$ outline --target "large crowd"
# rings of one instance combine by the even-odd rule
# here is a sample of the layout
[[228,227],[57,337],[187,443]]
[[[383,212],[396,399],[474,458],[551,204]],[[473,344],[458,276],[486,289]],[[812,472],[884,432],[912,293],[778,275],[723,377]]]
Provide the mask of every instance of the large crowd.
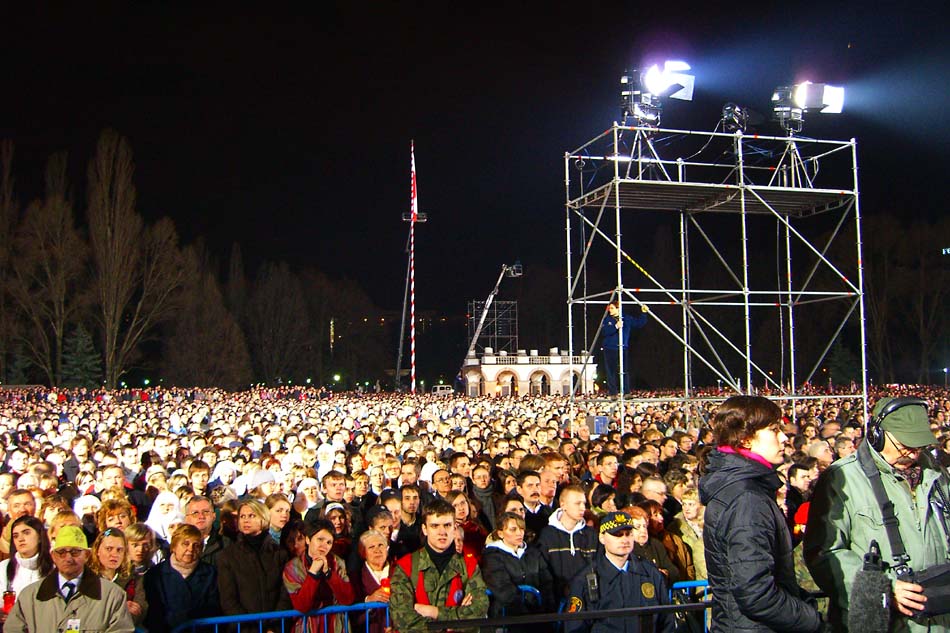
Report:
[[[635,559],[654,566],[665,585],[707,577],[703,543],[704,510],[697,487],[714,440],[709,423],[722,395],[713,391],[689,400],[657,393],[638,393],[622,403],[539,396],[512,398],[333,393],[287,386],[234,393],[210,389],[167,389],[111,391],[12,389],[0,390],[0,557],[0,578],[5,584],[2,622],[7,632],[66,629],[102,614],[63,612],[61,622],[44,621],[34,604],[63,589],[101,607],[110,598],[119,605],[107,630],[167,631],[193,618],[295,609],[304,613],[332,605],[392,601],[393,616],[403,630],[417,630],[430,614],[417,606],[428,588],[433,604],[451,605],[459,618],[572,609],[572,581],[591,566],[591,557],[617,534],[631,534]],[[801,540],[814,484],[824,469],[855,451],[864,427],[863,401],[813,389],[807,399],[781,401],[785,458],[776,469],[784,483],[776,499],[796,546]],[[950,393],[944,389],[894,386],[875,390],[869,397],[912,395],[928,399],[937,461],[950,462]],[[428,561],[444,574],[438,538],[449,539],[465,565],[455,572],[465,591],[448,582],[437,599],[410,554],[428,548]],[[309,624],[343,632],[343,618],[314,616]],[[406,602],[394,599],[418,572],[421,579]],[[488,601],[468,590],[476,579],[491,591]],[[541,599],[521,596],[518,585],[536,586]],[[369,615],[374,633],[383,633],[385,623],[377,613]],[[799,581],[807,588],[807,572],[801,564]]]

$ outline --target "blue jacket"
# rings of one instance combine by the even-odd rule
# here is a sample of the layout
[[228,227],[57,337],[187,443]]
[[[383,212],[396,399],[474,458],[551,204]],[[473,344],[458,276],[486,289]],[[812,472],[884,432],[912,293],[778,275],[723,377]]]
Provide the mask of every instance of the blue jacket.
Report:
[[621,335],[622,333],[622,346],[627,349],[629,342],[632,329],[643,328],[647,322],[647,315],[643,312],[639,316],[633,317],[623,314],[623,327],[618,330],[617,325],[617,318],[613,317],[608,314],[604,317],[601,328],[602,336],[602,348],[608,350],[615,350],[619,349]]
[[145,575],[145,591],[150,604],[145,624],[149,633],[161,633],[166,632],[189,620],[220,615],[219,595],[217,581],[217,570],[208,563],[200,562],[187,579],[172,567],[168,559],[148,570]]

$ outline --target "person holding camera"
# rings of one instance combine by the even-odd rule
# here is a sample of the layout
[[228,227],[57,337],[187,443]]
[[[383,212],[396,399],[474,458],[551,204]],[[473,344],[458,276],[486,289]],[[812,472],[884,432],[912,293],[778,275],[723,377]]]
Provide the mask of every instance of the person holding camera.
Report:
[[866,437],[856,452],[835,462],[820,476],[813,495],[804,541],[804,553],[807,566],[819,587],[831,597],[829,617],[835,630],[892,631],[950,631],[950,602],[933,597],[939,592],[941,567],[950,576],[948,543],[950,502],[950,481],[928,451],[937,441],[930,427],[926,401],[915,398],[885,398],[878,402],[868,423]]

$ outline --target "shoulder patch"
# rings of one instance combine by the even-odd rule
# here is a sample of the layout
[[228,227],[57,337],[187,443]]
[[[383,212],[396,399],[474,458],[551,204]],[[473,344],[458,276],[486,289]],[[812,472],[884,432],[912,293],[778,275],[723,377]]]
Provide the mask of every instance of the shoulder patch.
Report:
[[656,592],[653,583],[649,582],[645,582],[641,584],[641,592],[644,598],[649,599],[654,599]]
[[583,607],[583,601],[579,597],[571,596],[567,611],[569,613],[573,613],[580,612]]

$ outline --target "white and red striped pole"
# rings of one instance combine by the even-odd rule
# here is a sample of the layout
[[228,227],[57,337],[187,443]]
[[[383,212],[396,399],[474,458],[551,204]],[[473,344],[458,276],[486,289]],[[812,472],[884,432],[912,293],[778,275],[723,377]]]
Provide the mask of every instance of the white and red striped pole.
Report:
[[415,224],[418,219],[418,195],[415,162],[414,157],[414,141],[411,141],[411,205],[409,263],[410,285],[410,365],[411,385],[410,390],[411,394],[416,394],[416,348],[415,325],[415,293],[414,270],[414,230]]

